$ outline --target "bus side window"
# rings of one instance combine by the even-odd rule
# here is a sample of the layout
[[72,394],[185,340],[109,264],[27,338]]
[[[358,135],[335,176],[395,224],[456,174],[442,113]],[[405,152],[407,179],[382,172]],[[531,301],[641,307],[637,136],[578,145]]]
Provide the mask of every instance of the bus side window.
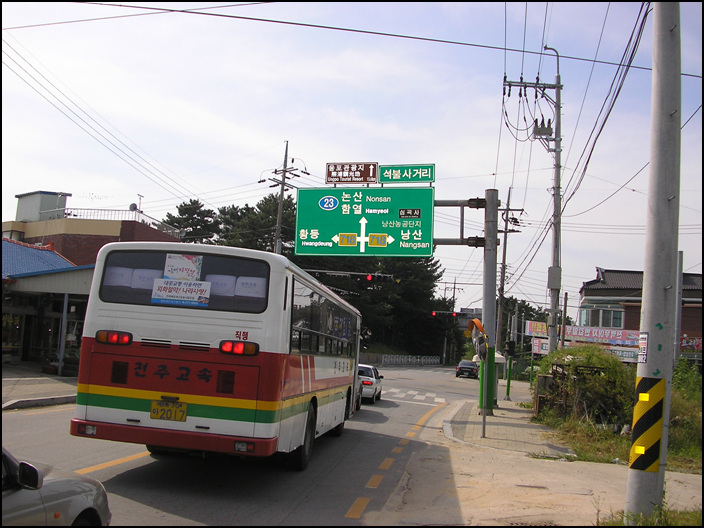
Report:
[[291,338],[291,354],[297,354],[301,352],[301,330],[293,330]]

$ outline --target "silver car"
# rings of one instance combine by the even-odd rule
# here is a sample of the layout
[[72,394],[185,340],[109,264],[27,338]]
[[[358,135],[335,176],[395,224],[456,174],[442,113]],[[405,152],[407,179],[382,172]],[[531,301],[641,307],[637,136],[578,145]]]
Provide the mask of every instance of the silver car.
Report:
[[382,384],[383,376],[379,374],[377,368],[373,366],[364,364],[358,364],[358,376],[362,381],[362,397],[369,400],[372,404],[381,399],[382,389]]
[[74,473],[60,470],[48,465],[18,461],[3,446],[2,453],[2,525],[57,526],[109,526],[111,519],[107,494],[102,484],[97,480]]

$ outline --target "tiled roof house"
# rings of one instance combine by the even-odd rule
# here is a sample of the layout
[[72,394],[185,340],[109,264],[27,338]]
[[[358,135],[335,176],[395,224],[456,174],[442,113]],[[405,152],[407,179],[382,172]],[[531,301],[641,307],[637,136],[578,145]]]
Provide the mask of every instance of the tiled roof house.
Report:
[[[631,330],[639,330],[642,305],[643,271],[613,270],[596,267],[597,275],[595,279],[583,283],[580,289],[580,326],[586,326],[620,328]],[[687,345],[693,339],[701,355],[702,325],[702,274],[682,273],[682,302],[680,318],[680,332],[688,337]]]
[[2,280],[6,281],[18,276],[59,271],[77,267],[72,262],[53,250],[53,245],[37,246],[4,238],[2,238]]

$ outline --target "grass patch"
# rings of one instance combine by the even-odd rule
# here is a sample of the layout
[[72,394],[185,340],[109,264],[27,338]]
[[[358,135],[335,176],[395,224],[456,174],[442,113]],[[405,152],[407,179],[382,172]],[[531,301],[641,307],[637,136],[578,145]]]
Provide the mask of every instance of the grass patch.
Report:
[[626,520],[623,511],[613,512],[603,518],[597,517],[597,526],[622,526],[626,525],[635,526],[702,526],[702,509],[677,511],[668,509],[666,506],[656,510],[653,514],[647,517],[630,515]]
[[[696,367],[681,359],[674,370],[670,404],[666,470],[702,475],[702,382],[701,375]],[[630,434],[617,434],[609,427],[599,427],[591,413],[565,413],[563,407],[541,409],[540,416],[532,419],[551,428],[554,439],[569,446],[576,455],[577,460],[592,462],[628,464],[631,445]],[[702,508],[680,511],[670,510],[664,499],[662,504],[647,518],[631,516],[625,517],[624,511],[611,512],[605,515],[597,510],[597,526],[702,526]],[[625,423],[633,421],[631,415]],[[596,402],[610,401],[605,398]]]

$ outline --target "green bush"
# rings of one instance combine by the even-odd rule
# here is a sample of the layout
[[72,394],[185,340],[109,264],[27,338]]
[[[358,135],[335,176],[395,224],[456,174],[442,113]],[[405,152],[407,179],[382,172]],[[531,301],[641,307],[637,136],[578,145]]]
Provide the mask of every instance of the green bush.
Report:
[[635,382],[635,369],[623,363],[619,359],[594,344],[555,350],[540,361],[540,374],[553,374],[553,385],[547,397],[547,406],[554,409],[566,418],[585,419],[593,423],[622,425],[631,423],[632,419]]
[[702,376],[696,366],[684,358],[680,358],[677,363],[673,372],[673,388],[679,392],[687,399],[698,401],[701,408],[702,394]]
[[702,377],[695,365],[691,365],[686,359],[680,359],[673,372],[673,377],[670,413],[670,426],[668,434],[668,451],[683,461],[684,465],[701,466],[702,448]]

